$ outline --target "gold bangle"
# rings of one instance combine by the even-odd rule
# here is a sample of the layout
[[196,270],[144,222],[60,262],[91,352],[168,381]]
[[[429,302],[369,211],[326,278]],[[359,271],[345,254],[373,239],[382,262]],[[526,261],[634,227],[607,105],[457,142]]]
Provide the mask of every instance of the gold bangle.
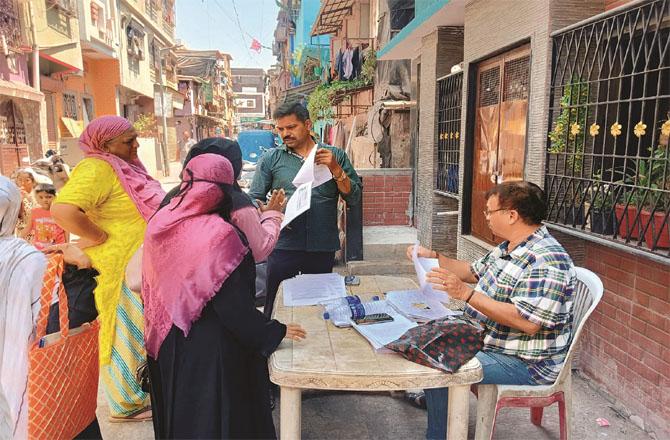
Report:
[[345,172],[343,170],[341,174],[339,177],[337,177],[333,176],[335,181],[340,182],[345,180],[347,176]]

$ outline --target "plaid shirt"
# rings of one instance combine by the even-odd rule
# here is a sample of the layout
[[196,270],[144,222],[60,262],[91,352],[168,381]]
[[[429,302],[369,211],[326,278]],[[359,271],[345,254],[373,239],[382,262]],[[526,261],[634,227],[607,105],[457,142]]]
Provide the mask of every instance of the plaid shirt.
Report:
[[527,362],[532,379],[541,384],[554,383],[564,362],[572,339],[572,304],[576,278],[573,262],[565,250],[548,232],[543,225],[511,252],[507,251],[508,242],[503,242],[488,254],[472,264],[471,269],[478,280],[475,290],[497,301],[514,304],[523,318],[541,326],[534,336],[500,324],[488,318],[470,306],[466,306],[465,313],[483,322],[485,329],[484,349],[518,357]]

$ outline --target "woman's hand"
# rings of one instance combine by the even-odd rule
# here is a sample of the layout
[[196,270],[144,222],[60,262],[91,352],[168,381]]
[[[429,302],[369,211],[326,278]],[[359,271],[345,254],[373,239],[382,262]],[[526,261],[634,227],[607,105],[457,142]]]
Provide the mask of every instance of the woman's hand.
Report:
[[306,336],[306,331],[298,324],[292,323],[288,323],[290,324],[286,324],[287,329],[286,334],[284,338],[298,341],[304,339]]
[[85,254],[81,248],[70,243],[65,244],[59,244],[50,246],[44,249],[44,253],[63,252],[64,261],[65,263],[74,265],[81,269],[89,268],[92,267],[92,263],[89,257]]
[[284,189],[280,189],[278,190],[273,190],[270,199],[267,204],[263,204],[260,200],[257,200],[259,207],[260,212],[262,213],[270,210],[274,210],[279,212],[283,212],[286,206],[287,200]]
[[446,292],[455,299],[464,300],[468,298],[472,289],[457,276],[449,270],[440,267],[436,267],[426,274],[426,281],[432,284],[433,289],[434,289]]
[[[418,246],[418,257],[429,258],[437,258],[437,253],[431,250],[421,246]],[[413,252],[415,245],[411,245],[407,248],[406,255],[409,260],[413,260],[412,259]]]

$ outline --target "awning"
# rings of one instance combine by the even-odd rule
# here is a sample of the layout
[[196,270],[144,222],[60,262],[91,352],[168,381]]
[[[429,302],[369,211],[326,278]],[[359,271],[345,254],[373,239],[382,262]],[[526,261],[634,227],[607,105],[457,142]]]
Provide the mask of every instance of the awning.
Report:
[[435,30],[436,28],[444,26],[464,26],[465,0],[434,0],[432,4],[415,12],[415,17],[377,53],[377,60],[390,60],[413,59],[419,54],[418,50],[422,44],[422,38]]
[[311,33],[312,36],[316,36],[334,33],[340,29],[344,18],[352,13],[352,6],[355,0],[322,0],[320,9],[314,22]]
[[83,125],[83,121],[79,121],[71,118],[65,117],[61,117],[61,121],[66,128],[70,135],[71,136],[62,136],[65,137],[79,138],[84,129]]
[[26,84],[13,81],[0,80],[0,95],[9,96],[15,98],[25,99],[38,102],[42,102],[44,98],[44,94],[41,91],[34,89]]

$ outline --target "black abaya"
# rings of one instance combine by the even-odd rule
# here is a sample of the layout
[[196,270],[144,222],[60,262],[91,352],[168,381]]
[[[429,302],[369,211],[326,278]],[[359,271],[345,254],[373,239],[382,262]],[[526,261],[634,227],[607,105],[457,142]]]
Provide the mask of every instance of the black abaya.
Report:
[[276,438],[270,405],[267,358],[277,347],[286,333],[286,327],[275,320],[270,320],[254,308],[255,280],[255,268],[251,252],[224,283],[212,300],[207,304],[198,320],[194,322],[187,337],[174,325],[160,347],[157,360],[148,359],[152,391],[151,395],[155,435],[159,438]]

